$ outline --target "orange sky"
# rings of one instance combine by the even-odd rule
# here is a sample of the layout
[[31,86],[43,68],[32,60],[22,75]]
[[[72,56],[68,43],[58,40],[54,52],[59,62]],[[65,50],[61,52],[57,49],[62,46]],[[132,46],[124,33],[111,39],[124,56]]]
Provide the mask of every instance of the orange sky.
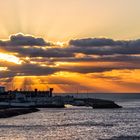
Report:
[[79,0],[36,0],[0,0],[0,29],[1,31],[0,38],[7,39],[9,35],[21,32],[25,34],[31,34],[36,36],[40,36],[46,39],[53,41],[68,41],[73,38],[94,37],[105,37],[117,39],[130,39],[139,38],[140,34],[140,30],[139,26],[140,22],[140,7],[139,9],[140,1],[138,0]]
[[116,92],[116,93],[120,92],[129,93],[133,92],[134,93],[138,93],[140,88],[139,89],[140,75],[140,70],[112,70],[114,71],[98,73],[82,74],[71,72],[59,72],[52,75],[46,76],[31,76],[25,77],[17,76],[13,78],[12,83],[7,84],[7,87],[9,87],[9,89],[14,88],[22,89],[27,90],[34,90],[36,87],[41,90],[46,90],[50,87],[52,87],[56,90],[53,91],[56,93],[67,93],[71,92],[76,94],[78,90],[79,93],[93,93],[91,92],[100,93],[109,93]]
[[139,9],[140,1],[138,0],[82,0],[61,0],[61,2],[57,0],[4,0],[0,0],[0,79],[0,85],[6,86],[9,89],[18,89],[22,88],[28,90],[33,90],[35,87],[41,90],[45,90],[49,87],[54,87],[56,92],[82,92],[140,92],[140,88],[139,84],[140,80],[140,39],[139,41],[140,35],[140,7]]

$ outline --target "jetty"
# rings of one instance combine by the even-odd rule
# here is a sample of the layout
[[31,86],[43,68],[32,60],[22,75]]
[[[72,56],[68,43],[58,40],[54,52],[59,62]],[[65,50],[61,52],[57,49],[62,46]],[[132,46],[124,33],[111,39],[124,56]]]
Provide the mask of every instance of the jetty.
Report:
[[121,108],[123,107],[117,104],[113,101],[100,99],[86,98],[83,99],[76,99],[76,101],[83,101],[85,106],[90,106],[94,108],[92,109],[108,109],[117,108]]

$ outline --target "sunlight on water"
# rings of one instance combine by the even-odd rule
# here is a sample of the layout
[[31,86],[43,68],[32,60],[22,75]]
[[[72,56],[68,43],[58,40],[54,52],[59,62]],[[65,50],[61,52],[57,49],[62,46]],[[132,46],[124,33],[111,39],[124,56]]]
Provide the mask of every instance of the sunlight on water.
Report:
[[138,102],[128,103],[137,105],[137,107],[126,107],[122,109],[106,110],[94,110],[91,108],[84,108],[80,107],[76,108],[72,108],[72,107],[64,109],[43,109],[39,112],[19,116],[7,119],[0,119],[0,140],[47,140],[84,140],[92,140],[109,139],[113,139],[113,137],[118,137],[119,140],[121,136],[126,140],[130,137],[135,137],[139,139],[140,137],[140,126],[139,122],[140,118],[140,110]]

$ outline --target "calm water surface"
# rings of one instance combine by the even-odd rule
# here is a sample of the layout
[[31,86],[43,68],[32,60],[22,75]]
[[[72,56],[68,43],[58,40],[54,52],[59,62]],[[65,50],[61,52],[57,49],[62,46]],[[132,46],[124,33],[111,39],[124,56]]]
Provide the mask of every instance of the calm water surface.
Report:
[[139,100],[135,101],[123,102],[119,103],[125,107],[122,109],[99,110],[94,110],[91,108],[84,108],[80,107],[76,108],[75,107],[71,107],[64,109],[43,109],[39,112],[14,117],[6,119],[0,119],[0,140],[102,140],[106,139],[115,140],[140,140],[140,104]]

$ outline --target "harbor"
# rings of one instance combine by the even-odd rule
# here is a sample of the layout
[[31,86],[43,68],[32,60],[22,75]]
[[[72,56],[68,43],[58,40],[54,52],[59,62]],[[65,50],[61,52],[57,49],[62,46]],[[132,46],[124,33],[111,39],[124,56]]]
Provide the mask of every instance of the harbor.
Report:
[[97,109],[101,108],[102,109],[117,108],[121,108],[121,106],[117,105],[114,101],[108,100],[99,99],[89,98],[77,98],[73,96],[68,95],[64,96],[53,95],[53,88],[51,88],[48,90],[44,91],[40,91],[37,89],[36,89],[33,91],[27,91],[17,90],[9,91],[5,91],[5,87],[0,87],[0,108],[39,108],[64,108],[67,104],[75,106],[80,106],[93,107],[93,109]]

